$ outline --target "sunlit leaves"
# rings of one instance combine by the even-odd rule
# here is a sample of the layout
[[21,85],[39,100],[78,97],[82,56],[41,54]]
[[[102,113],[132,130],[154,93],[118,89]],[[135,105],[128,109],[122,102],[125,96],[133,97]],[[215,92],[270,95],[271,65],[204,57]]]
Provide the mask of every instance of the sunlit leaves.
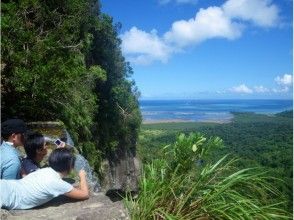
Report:
[[[236,169],[236,159],[228,159],[228,155],[223,157],[214,163],[208,162],[203,166],[198,166],[192,162],[190,167],[183,160],[191,162],[195,158],[199,158],[204,148],[206,153],[212,149],[215,149],[222,145],[222,141],[218,138],[206,138],[198,133],[188,135],[180,134],[174,144],[166,146],[164,150],[169,150],[169,153],[163,155],[161,159],[156,159],[146,165],[140,183],[140,192],[138,198],[134,199],[130,197],[126,201],[127,206],[130,211],[131,218],[136,220],[143,219],[181,219],[185,220],[204,219],[242,219],[246,220],[257,219],[291,219],[292,215],[279,206],[283,203],[283,197],[280,198],[281,203],[273,202],[272,196],[281,196],[279,191],[271,185],[271,178],[266,176],[266,172],[256,168]],[[202,150],[192,150],[198,145]]]

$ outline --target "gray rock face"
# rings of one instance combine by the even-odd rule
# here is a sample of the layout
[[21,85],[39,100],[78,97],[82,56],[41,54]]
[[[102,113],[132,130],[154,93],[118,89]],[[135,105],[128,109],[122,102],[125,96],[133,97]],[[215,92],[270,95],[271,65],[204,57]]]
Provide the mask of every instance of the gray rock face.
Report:
[[120,149],[119,152],[115,152],[108,160],[104,160],[102,167],[102,171],[105,178],[102,182],[102,186],[105,191],[115,191],[115,190],[123,192],[129,191],[134,192],[138,192],[138,179],[140,171],[139,161],[132,152],[128,149]]
[[113,202],[106,196],[102,193],[98,193],[94,195],[91,195],[90,199],[83,201],[74,201],[69,199],[65,197],[60,197],[51,201],[45,205],[34,209],[28,210],[15,210],[8,212],[1,209],[1,220],[2,220],[2,211],[5,215],[5,220],[58,220],[119,220],[126,220],[130,219],[127,211],[124,207],[122,201]]
[[8,219],[9,215],[10,216],[12,215],[7,211],[8,210],[0,209],[0,220],[4,220]]

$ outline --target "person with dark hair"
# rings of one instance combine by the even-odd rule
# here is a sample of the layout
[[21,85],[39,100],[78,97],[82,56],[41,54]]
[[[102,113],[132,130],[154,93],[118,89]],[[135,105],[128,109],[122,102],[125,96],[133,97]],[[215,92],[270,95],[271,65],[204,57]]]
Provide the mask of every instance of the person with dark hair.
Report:
[[40,163],[47,154],[47,147],[44,136],[41,133],[33,131],[30,131],[25,134],[24,148],[27,156],[25,156],[27,157],[22,159],[21,167],[21,171],[22,177],[29,174],[30,173],[35,171],[40,168]]
[[0,179],[20,179],[20,169],[21,165],[20,160],[20,156],[18,151],[16,148],[23,145],[24,139],[23,135],[27,129],[26,125],[23,120],[17,119],[11,119],[4,121],[1,125],[1,137],[3,140],[0,147]]
[[75,157],[72,157],[72,154],[71,149],[65,148],[58,148],[53,152],[55,153],[50,154],[50,156],[48,162],[50,167],[56,171],[62,173],[64,172],[69,173],[70,171],[74,166],[75,161]]
[[86,172],[83,170],[79,170],[80,184],[78,188],[73,187],[72,185],[61,179],[68,175],[73,168],[75,160],[75,158],[71,150],[67,148],[57,148],[49,155],[49,167],[36,170],[23,178],[19,180],[0,180],[0,187],[1,191],[0,196],[0,204],[1,208],[9,209],[29,209],[43,204],[60,195],[64,195],[71,198],[84,200],[89,198],[89,192],[86,180]]

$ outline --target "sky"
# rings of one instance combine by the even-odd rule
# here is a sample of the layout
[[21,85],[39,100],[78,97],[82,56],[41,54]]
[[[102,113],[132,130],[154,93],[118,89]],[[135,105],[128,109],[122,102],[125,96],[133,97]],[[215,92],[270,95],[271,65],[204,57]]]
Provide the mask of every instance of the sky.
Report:
[[292,0],[158,0],[101,0],[102,11],[113,18],[114,24],[119,22],[123,25],[118,35],[122,41],[121,47],[124,57],[130,62],[134,72],[133,77],[141,94],[141,99],[292,99],[293,93],[293,4]]

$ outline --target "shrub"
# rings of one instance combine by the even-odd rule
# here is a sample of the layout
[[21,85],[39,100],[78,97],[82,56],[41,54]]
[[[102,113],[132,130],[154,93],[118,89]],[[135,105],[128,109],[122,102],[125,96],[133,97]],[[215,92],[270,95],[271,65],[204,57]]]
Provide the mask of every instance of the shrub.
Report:
[[280,193],[273,187],[269,183],[272,178],[266,176],[266,172],[258,168],[250,168],[239,170],[234,167],[238,159],[228,159],[228,156],[224,156],[216,162],[209,162],[207,156],[211,149],[222,146],[222,140],[216,137],[207,139],[202,135],[198,133],[187,136],[183,134],[179,135],[175,144],[165,147],[162,159],[157,159],[146,165],[140,183],[140,193],[136,199],[129,197],[126,200],[126,204],[129,210],[132,219],[181,219],[185,220],[194,219],[260,219],[291,219],[291,214],[286,212],[282,207],[283,201],[277,202],[276,199],[283,200]]

